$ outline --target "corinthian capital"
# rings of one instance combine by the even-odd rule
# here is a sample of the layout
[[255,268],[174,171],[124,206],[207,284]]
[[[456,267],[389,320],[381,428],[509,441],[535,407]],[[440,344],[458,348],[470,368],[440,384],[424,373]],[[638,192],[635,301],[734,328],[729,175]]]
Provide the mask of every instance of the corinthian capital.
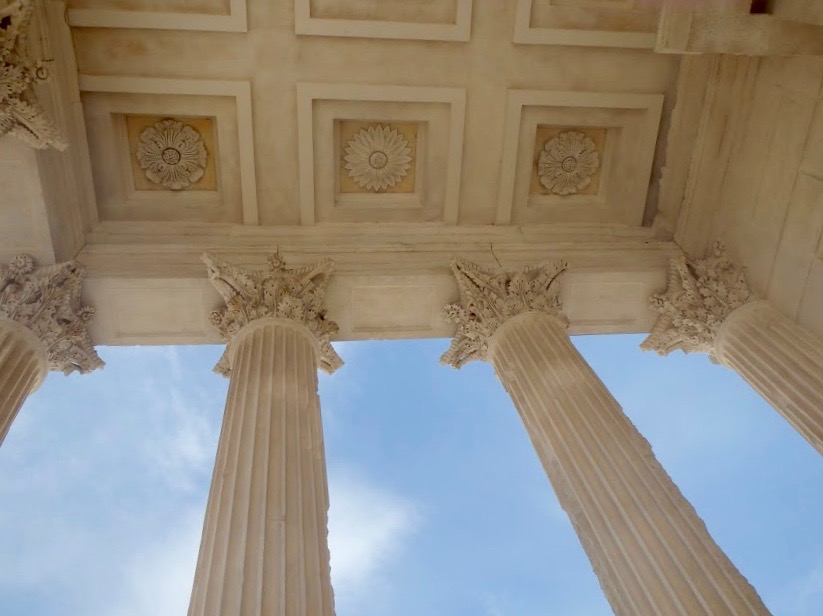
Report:
[[31,256],[19,255],[10,264],[0,264],[0,317],[17,322],[32,331],[45,345],[50,369],[69,374],[75,371],[82,373],[90,372],[104,365],[94,349],[86,325],[94,315],[94,309],[81,305],[80,295],[85,269],[78,263],[73,261],[40,267],[36,267]]
[[487,358],[490,339],[501,325],[510,318],[526,312],[543,312],[561,320],[567,326],[568,321],[561,311],[562,307],[558,296],[560,277],[566,267],[566,262],[556,261],[534,266],[528,266],[513,272],[492,272],[464,259],[456,258],[451,265],[459,289],[460,303],[444,306],[443,313],[446,319],[457,324],[457,331],[450,347],[441,358],[441,363],[458,368],[473,360],[483,360]]
[[[287,268],[279,253],[268,256],[268,269],[252,270],[232,265],[214,255],[206,254],[202,257],[208,268],[209,278],[226,303],[224,308],[212,312],[211,321],[225,341],[230,343],[233,337],[248,323],[261,318],[270,317],[294,320],[307,327],[318,340],[320,348],[319,367],[330,374],[344,364],[331,345],[330,339],[338,330],[337,324],[326,318],[324,303],[326,287],[335,265],[329,260],[324,260],[317,264],[294,269]],[[214,369],[226,377],[230,372],[228,349]]]
[[42,62],[31,59],[28,47],[28,31],[34,8],[35,0],[10,0],[0,5],[0,136],[11,134],[33,147],[40,149],[52,147],[62,150],[67,147],[66,141],[39,103],[34,88],[35,84],[48,78],[48,71]]
[[660,315],[648,338],[641,344],[641,348],[665,355],[677,349],[687,352],[706,352],[714,359],[714,345],[718,329],[732,311],[756,299],[747,282],[743,269],[730,261],[722,244],[716,243],[709,258],[695,259],[683,255],[670,261],[668,277],[668,287],[665,294],[653,296],[649,303]]

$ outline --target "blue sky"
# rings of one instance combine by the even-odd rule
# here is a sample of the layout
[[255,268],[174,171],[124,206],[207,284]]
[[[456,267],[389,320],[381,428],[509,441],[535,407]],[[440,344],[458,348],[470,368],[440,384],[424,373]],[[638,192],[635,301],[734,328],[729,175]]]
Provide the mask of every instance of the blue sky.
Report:
[[[438,365],[446,340],[338,344],[347,365],[332,377],[320,376],[332,505],[330,539],[338,616],[599,616],[611,613],[571,526],[557,502],[514,409],[488,364],[472,364],[460,371]],[[0,613],[6,616],[182,616],[186,613],[227,382],[210,371],[222,351],[217,347],[103,348],[107,369],[84,377],[52,374],[26,404],[0,451]],[[639,351],[640,336],[592,336],[573,339],[654,448],[655,453],[706,522],[712,535],[759,591],[775,615],[820,616],[823,591],[823,459],[733,373],[698,356],[659,357]]]

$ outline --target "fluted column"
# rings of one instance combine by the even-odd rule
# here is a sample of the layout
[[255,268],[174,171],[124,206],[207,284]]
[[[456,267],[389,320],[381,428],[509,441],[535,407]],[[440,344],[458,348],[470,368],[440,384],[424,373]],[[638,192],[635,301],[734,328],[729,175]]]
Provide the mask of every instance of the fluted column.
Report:
[[757,301],[745,305],[733,311],[718,329],[714,354],[718,361],[736,371],[764,398],[810,443],[823,455],[823,342],[782,314],[765,301]]
[[84,270],[79,264],[72,262],[36,267],[31,256],[21,255],[8,264],[0,264],[0,443],[1,445],[27,397],[40,385],[49,369],[63,371],[66,375],[76,370],[84,374],[103,366],[93,347],[85,325],[94,314],[93,310],[81,305],[80,298]]
[[0,445],[3,442],[12,424],[28,395],[37,389],[47,373],[47,356],[45,347],[31,331],[9,319],[0,319]]
[[190,616],[330,616],[334,615],[327,536],[328,491],[316,370],[319,366],[331,372],[342,364],[328,341],[336,326],[322,315],[323,292],[332,268],[330,262],[299,270],[287,270],[279,256],[272,257],[269,271],[240,270],[211,255],[206,257],[210,278],[226,300],[227,308],[213,314],[213,322],[230,343],[217,369],[231,378],[189,611]]
[[733,369],[757,391],[819,452],[823,454],[823,341],[785,316],[765,301],[759,300],[749,287],[742,269],[729,260],[722,246],[717,244],[712,255],[704,259],[695,259],[684,256],[673,260],[670,267],[667,293],[652,297],[652,306],[660,313],[660,317],[642,348],[665,355],[677,349],[687,352],[707,352],[713,361]]
[[717,546],[696,513],[655,458],[651,448],[570,341],[557,295],[563,264],[556,263],[512,273],[494,274],[459,259],[454,266],[463,305],[447,307],[445,314],[459,325],[455,339],[442,361],[456,367],[476,358],[490,361],[514,403],[561,504],[569,516],[615,613],[621,616],[670,615],[761,615],[769,613],[753,588]]

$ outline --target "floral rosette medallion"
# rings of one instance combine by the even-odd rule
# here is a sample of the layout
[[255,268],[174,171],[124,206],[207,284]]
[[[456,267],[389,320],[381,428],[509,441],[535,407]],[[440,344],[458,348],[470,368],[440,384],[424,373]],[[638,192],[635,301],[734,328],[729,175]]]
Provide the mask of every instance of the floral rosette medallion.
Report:
[[376,125],[361,130],[347,143],[344,159],[349,177],[362,188],[376,192],[384,191],[397,185],[407,175],[412,161],[411,148],[406,138],[395,129],[388,126]]
[[540,154],[538,162],[538,176],[542,185],[552,193],[565,196],[576,193],[590,184],[593,176],[599,168],[599,156],[594,141],[581,132],[573,131],[566,131],[547,141]]
[[136,153],[137,159],[147,178],[154,183],[176,191],[188,188],[203,177],[208,158],[206,147],[199,133],[192,127],[171,119],[165,119],[142,131],[140,135]]

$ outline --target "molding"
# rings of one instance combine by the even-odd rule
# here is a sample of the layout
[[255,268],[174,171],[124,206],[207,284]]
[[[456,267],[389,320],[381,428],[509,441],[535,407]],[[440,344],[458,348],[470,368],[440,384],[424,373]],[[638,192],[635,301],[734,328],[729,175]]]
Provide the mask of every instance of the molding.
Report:
[[422,40],[468,42],[470,38],[473,0],[454,0],[456,7],[456,19],[454,24],[399,22],[394,21],[317,18],[311,16],[311,0],[295,0],[295,33],[301,35],[413,40]]
[[259,225],[259,217],[255,165],[251,86],[249,81],[190,80],[135,77],[79,75],[79,86],[81,91],[95,92],[178,95],[222,96],[234,98],[236,107],[241,188],[243,204],[243,222],[247,225]]
[[397,86],[382,86],[351,84],[331,84],[298,82],[297,87],[300,208],[302,225],[314,225],[316,221],[314,146],[314,100],[323,100],[423,103],[444,103],[450,106],[449,133],[446,184],[443,213],[443,222],[452,225],[457,223],[458,216],[465,121],[466,90],[461,88]]
[[212,32],[248,32],[246,0],[230,0],[230,10],[228,15],[215,15],[191,13],[157,12],[99,9],[69,9],[67,13],[70,27],[143,29],[199,31]]
[[661,273],[661,292],[665,287],[665,274],[670,259],[682,253],[673,242],[655,240],[649,228],[630,228],[620,225],[601,225],[459,226],[408,224],[330,224],[321,226],[257,227],[238,225],[132,222],[105,222],[90,233],[79,260],[87,266],[89,279],[105,277],[133,279],[204,278],[204,272],[200,256],[205,251],[215,252],[227,258],[242,258],[241,264],[264,263],[273,246],[279,246],[283,254],[295,265],[307,264],[328,256],[335,262],[336,275],[422,275],[437,271],[447,272],[450,259],[458,254],[479,262],[515,267],[550,259],[564,259],[577,271],[608,271],[616,273],[635,270],[638,263],[652,263]]
[[631,32],[535,27],[531,26],[531,17],[533,0],[517,0],[513,43],[539,45],[611,47],[650,49],[654,48],[657,36],[655,32]]

